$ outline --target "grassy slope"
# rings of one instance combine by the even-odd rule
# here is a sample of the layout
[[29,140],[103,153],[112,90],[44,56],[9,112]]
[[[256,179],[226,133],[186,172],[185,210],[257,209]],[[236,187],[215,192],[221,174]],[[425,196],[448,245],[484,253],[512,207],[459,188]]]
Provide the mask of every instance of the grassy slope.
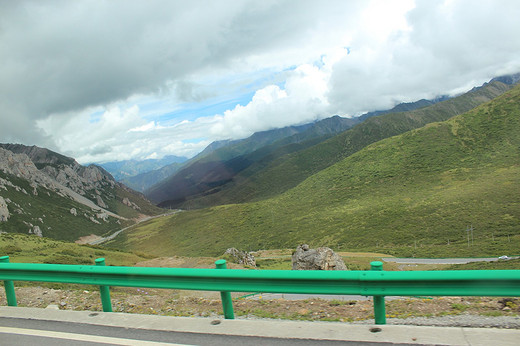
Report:
[[385,138],[391,137],[436,121],[444,121],[456,115],[466,112],[475,107],[496,97],[511,88],[500,82],[492,82],[478,89],[455,98],[424,108],[404,113],[394,113],[370,118],[349,130],[324,142],[306,149],[286,155],[277,155],[254,164],[236,176],[233,182],[225,186],[223,190],[215,194],[191,201],[186,205],[192,208],[233,203],[240,203],[273,197],[294,187],[310,176],[349,156],[370,144]]
[[[112,197],[105,201],[109,210],[121,216],[128,218],[134,218],[139,217],[140,214],[151,215],[157,215],[165,212],[165,210],[154,205],[141,194],[125,187],[117,186],[114,188],[105,187],[105,195],[108,195]],[[134,209],[122,203],[123,198],[127,198],[132,202],[138,205],[140,209]]]
[[[311,177],[295,188],[279,196],[260,202],[216,207],[197,211],[183,212],[169,218],[153,220],[118,238],[113,244],[126,249],[137,249],[160,255],[218,255],[231,246],[247,250],[256,250],[266,248],[293,248],[300,243],[306,242],[313,246],[325,245],[340,250],[374,250],[406,256],[500,255],[518,247],[520,236],[518,221],[520,217],[520,123],[520,86],[506,94],[463,115],[442,123],[438,123],[375,143]],[[475,227],[473,246],[467,246],[465,228],[471,224]]]
[[[96,224],[89,220],[84,214],[96,218],[96,212],[87,207],[68,198],[59,196],[53,191],[48,190],[42,187],[38,187],[38,196],[31,195],[32,189],[26,180],[9,175],[0,172],[0,176],[9,180],[14,184],[28,191],[28,195],[7,186],[7,191],[4,190],[0,191],[2,197],[10,199],[18,204],[23,211],[22,215],[16,212],[17,208],[11,203],[7,204],[11,214],[8,222],[0,222],[0,231],[27,234],[30,228],[25,222],[39,226],[45,237],[70,241],[77,240],[79,237],[91,234],[102,235],[108,232],[112,232],[121,228],[126,224],[122,220],[118,223],[115,218],[109,218],[108,223],[100,220],[100,224]],[[74,207],[77,211],[77,216],[72,215],[69,211]]]
[[[68,241],[74,241],[83,236],[92,234],[99,235],[107,235],[135,223],[130,220],[121,220],[111,217],[104,221],[95,217],[98,212],[67,197],[60,196],[54,192],[43,187],[38,187],[38,196],[32,194],[33,189],[26,180],[0,172],[1,177],[26,190],[27,194],[8,186],[6,190],[0,190],[0,195],[18,204],[24,212],[20,214],[15,211],[19,208],[12,203],[8,204],[10,215],[8,222],[0,222],[0,231],[12,233],[20,233],[27,234],[31,227],[27,223],[40,227],[44,237]],[[136,218],[139,214],[156,215],[165,210],[154,206],[142,196],[119,187],[103,187],[103,196],[111,196],[104,200],[110,211],[127,218]],[[121,201],[126,197],[138,204],[142,210],[136,210],[125,205]],[[73,208],[77,210],[77,216],[72,215],[69,211]],[[95,191],[87,191],[87,197],[94,195]],[[89,217],[96,219],[100,224],[92,222]]]
[[129,253],[113,250],[109,250],[95,246],[81,245],[33,236],[17,234],[3,234],[0,238],[0,256],[9,255],[11,263],[44,263],[67,264],[89,264],[94,265],[95,259],[101,257],[105,258],[107,265],[132,266],[138,262],[148,259],[149,257],[142,254]]

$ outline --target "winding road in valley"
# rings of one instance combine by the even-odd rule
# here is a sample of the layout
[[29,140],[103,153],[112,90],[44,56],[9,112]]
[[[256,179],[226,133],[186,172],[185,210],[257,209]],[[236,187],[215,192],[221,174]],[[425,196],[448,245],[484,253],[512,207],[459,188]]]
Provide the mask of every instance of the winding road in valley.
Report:
[[177,213],[181,211],[182,210],[176,210],[166,213],[162,214],[153,216],[148,216],[138,220],[137,221],[136,223],[132,225],[119,230],[107,237],[99,237],[93,240],[87,242],[88,244],[93,245],[98,245],[113,239],[122,232],[143,222],[160,217],[172,215]]

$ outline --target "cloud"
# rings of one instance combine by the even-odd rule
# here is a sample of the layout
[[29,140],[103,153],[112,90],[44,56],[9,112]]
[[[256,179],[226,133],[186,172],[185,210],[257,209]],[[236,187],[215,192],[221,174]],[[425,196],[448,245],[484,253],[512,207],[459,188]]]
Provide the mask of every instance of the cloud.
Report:
[[517,34],[520,30],[520,5],[513,1],[479,1],[478,5],[473,1],[417,1],[415,7],[406,14],[406,26],[388,32],[389,36],[383,41],[365,39],[352,42],[351,53],[335,65],[331,80],[330,102],[336,105],[338,112],[350,114],[379,109],[389,108],[399,102],[416,100],[422,98],[431,98],[441,94],[455,94],[463,92],[496,76],[520,71],[520,39]]
[[306,64],[298,67],[288,75],[283,89],[276,85],[269,85],[257,91],[250,102],[246,106],[238,105],[233,109],[226,111],[223,115],[216,117],[217,123],[211,127],[210,131],[213,136],[221,139],[246,137],[257,131],[310,122],[325,115],[330,116],[328,112],[328,102],[325,95],[328,89],[328,75],[321,69],[313,65]]
[[81,162],[114,160],[174,154],[192,156],[213,140],[245,137],[256,131],[307,122],[337,114],[349,116],[372,110],[392,107],[395,103],[462,92],[495,76],[520,71],[520,20],[520,5],[514,0],[484,1],[328,1],[326,7],[319,1],[248,0],[196,1],[32,1],[0,2],[0,99],[0,141],[42,145],[75,157]]

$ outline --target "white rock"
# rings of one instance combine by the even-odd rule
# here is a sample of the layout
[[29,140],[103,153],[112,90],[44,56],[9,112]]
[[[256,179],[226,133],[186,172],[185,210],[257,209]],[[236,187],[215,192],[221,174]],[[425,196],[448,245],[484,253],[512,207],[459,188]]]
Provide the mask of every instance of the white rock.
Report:
[[7,222],[10,216],[6,201],[0,195],[0,222]]

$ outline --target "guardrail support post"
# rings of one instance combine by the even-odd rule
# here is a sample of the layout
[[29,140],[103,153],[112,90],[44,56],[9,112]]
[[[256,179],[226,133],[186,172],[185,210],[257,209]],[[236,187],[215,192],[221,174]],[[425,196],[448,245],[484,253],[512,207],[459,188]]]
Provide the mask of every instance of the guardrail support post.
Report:
[[[105,312],[112,312],[112,306],[111,302],[109,286],[104,286],[100,285],[100,293],[103,310]],[[103,258],[99,258],[95,260],[96,267],[97,266],[105,266],[105,259]]]
[[[223,292],[220,292],[223,308],[224,315],[225,319],[234,319],[234,314],[232,300],[230,292],[225,291],[221,291]],[[226,269],[226,260],[222,259],[215,261],[216,269]]]
[[[373,296],[374,302],[374,312],[375,324],[382,325],[386,324],[386,317],[385,300],[385,296],[381,295],[376,295],[378,296]],[[371,270],[376,271],[383,271],[383,263],[380,261],[372,261],[371,264]]]
[[[6,294],[6,298],[8,306],[12,306],[16,307],[17,305],[17,301],[13,281],[9,280],[4,280],[4,286]],[[9,256],[3,256],[1,257],[0,258],[0,263],[9,263]]]

